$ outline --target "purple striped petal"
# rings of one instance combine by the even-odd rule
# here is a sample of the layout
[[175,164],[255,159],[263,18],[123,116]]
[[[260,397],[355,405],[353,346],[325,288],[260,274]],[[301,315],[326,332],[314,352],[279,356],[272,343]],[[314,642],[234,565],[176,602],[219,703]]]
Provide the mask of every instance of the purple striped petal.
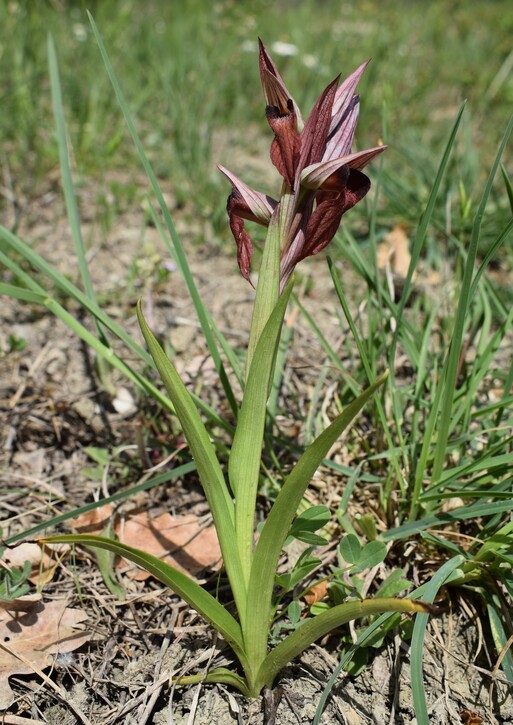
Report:
[[234,174],[220,164],[216,166],[230,182],[237,191],[247,207],[247,215],[242,214],[242,209],[239,210],[241,216],[249,220],[255,221],[264,225],[268,224],[274,209],[278,203],[275,199],[253,189],[248,186]]
[[[313,164],[304,169],[301,174],[301,186],[311,189],[326,189],[326,184],[330,181],[332,176],[340,169],[345,166],[355,169],[362,169],[376,156],[380,153],[385,150],[386,146],[380,146],[351,154],[338,158]],[[327,187],[336,189],[337,185],[334,182]]]

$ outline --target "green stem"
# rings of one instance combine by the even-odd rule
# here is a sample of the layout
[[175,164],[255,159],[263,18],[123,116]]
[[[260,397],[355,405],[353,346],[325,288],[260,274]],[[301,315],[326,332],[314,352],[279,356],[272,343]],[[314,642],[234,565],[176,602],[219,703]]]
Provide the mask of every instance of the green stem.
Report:
[[285,206],[283,198],[278,209],[278,213],[274,213],[270,221],[264,246],[262,260],[260,268],[253,311],[247,355],[246,370],[246,377],[249,372],[258,341],[268,319],[278,300],[280,292],[280,253],[282,245],[284,223],[283,219]]

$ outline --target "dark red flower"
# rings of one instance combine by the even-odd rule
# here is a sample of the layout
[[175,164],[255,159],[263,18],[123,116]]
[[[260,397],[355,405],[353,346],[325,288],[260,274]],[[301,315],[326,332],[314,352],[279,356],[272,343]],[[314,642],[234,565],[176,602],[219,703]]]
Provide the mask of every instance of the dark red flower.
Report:
[[304,125],[300,111],[263,44],[259,41],[260,52],[259,57],[261,81],[266,102],[266,117],[274,135],[270,154],[272,162],[284,179],[280,201],[248,187],[236,176],[220,165],[217,166],[233,185],[227,206],[231,229],[237,245],[239,266],[242,274],[250,282],[252,243],[244,225],[244,220],[254,221],[267,226],[273,214],[283,214],[280,224],[282,231],[280,279],[282,290],[299,261],[322,250],[334,237],[344,213],[360,201],[370,189],[370,179],[360,170],[387,147],[380,146],[355,153],[351,151],[359,110],[359,95],[354,92],[367,63],[363,64],[339,85],[339,77],[329,84],[316,102],[308,119]]

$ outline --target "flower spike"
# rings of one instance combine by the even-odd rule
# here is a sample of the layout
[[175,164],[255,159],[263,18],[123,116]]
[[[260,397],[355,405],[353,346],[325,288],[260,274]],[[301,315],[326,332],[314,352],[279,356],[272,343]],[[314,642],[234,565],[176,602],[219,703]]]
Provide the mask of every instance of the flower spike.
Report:
[[266,104],[265,114],[274,136],[270,152],[271,160],[283,179],[282,198],[278,201],[267,195],[249,188],[237,177],[222,166],[217,166],[233,185],[227,206],[231,229],[237,245],[239,267],[243,276],[249,281],[252,255],[252,242],[244,226],[244,219],[268,226],[272,215],[278,215],[283,204],[286,210],[280,218],[280,289],[283,290],[297,263],[306,257],[316,254],[327,246],[337,232],[342,216],[365,196],[370,188],[370,179],[361,171],[373,158],[386,149],[384,145],[357,152],[351,151],[358,118],[360,99],[355,90],[368,62],[363,63],[341,83],[338,76],[320,95],[304,125],[299,109],[265,47],[259,38],[259,61],[261,82]]

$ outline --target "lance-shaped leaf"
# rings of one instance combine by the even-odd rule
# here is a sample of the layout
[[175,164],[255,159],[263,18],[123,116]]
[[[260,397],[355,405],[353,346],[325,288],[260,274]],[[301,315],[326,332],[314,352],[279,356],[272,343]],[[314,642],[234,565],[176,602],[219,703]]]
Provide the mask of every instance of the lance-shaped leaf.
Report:
[[212,513],[225,565],[239,611],[241,603],[245,603],[245,591],[234,526],[235,518],[234,506],[228,491],[221,467],[217,459],[212,442],[190,395],[173,365],[166,355],[145,321],[139,300],[137,307],[137,315],[140,327],[158,371],[174,406],[197,467],[199,477]]
[[280,219],[288,207],[282,203],[274,212],[269,225],[265,241],[252,316],[250,334],[247,351],[246,370],[246,376],[250,369],[256,347],[261,334],[278,300],[280,292]]
[[223,605],[192,579],[169,564],[156,557],[141,550],[102,536],[86,534],[71,534],[46,537],[40,540],[41,544],[52,543],[63,543],[74,544],[106,550],[123,557],[134,563],[150,573],[171,589],[196,610],[221,634],[234,651],[244,667],[246,661],[241,629],[239,624]]
[[[248,590],[248,610],[243,630],[248,654],[251,661],[259,661],[265,656],[275,572],[284,542],[305,491],[312,477],[331,447],[373,394],[387,378],[388,371],[382,375],[347,407],[342,412],[310,445],[298,460],[282,487],[263,527],[255,550]],[[250,606],[257,598],[260,603],[258,608]]]
[[218,683],[233,687],[239,690],[247,698],[256,697],[252,693],[248,686],[247,680],[239,675],[225,668],[220,667],[205,673],[201,672],[200,674],[180,676],[172,679],[180,686],[191,685],[202,683]]
[[343,603],[307,620],[268,654],[261,667],[255,683],[255,690],[261,690],[264,686],[271,687],[275,678],[282,668],[315,641],[334,629],[352,620],[387,612],[422,613],[436,613],[439,609],[421,600],[389,598],[377,598]]
[[229,460],[229,480],[236,499],[235,510],[235,530],[246,581],[248,580],[253,548],[255,507],[261,463],[261,456],[266,414],[266,408],[283,319],[293,284],[291,283],[280,297],[259,338],[250,367]]

